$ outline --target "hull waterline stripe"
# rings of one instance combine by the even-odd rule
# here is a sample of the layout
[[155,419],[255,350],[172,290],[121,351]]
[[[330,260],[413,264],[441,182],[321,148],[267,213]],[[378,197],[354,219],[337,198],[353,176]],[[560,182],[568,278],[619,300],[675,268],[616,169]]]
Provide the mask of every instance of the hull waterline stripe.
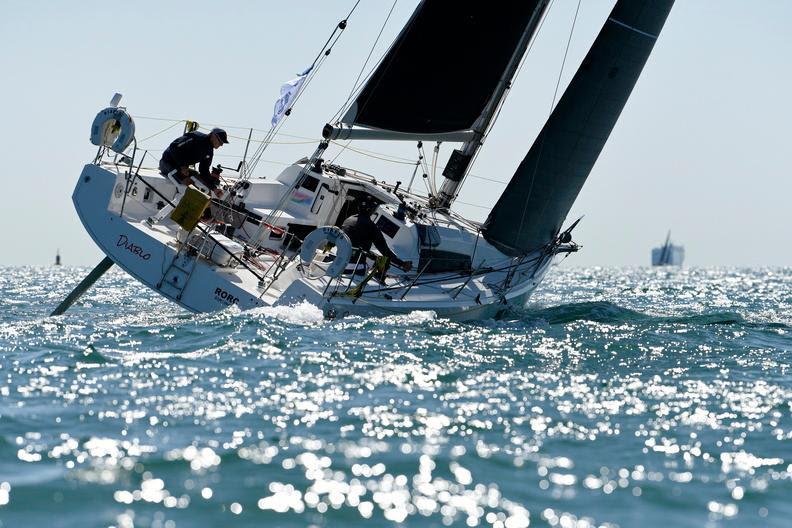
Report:
[[655,40],[659,37],[656,35],[654,35],[631,26],[613,18],[609,18],[608,20],[618,25],[631,30],[645,36]]

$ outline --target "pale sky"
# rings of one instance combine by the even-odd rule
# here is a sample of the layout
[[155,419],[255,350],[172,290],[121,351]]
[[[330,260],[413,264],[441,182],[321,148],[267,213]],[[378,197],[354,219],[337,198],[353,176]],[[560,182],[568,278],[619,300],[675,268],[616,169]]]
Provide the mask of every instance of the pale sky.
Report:
[[[91,121],[116,91],[125,95],[122,103],[136,119],[139,140],[156,133],[180,119],[193,119],[207,125],[224,125],[232,136],[247,136],[246,128],[267,129],[280,85],[308,66],[334,26],[352,7],[354,0],[132,2],[0,0],[0,148],[6,229],[0,231],[0,265],[50,265],[58,247],[66,265],[95,265],[103,257],[81,225],[70,198],[81,169],[96,153],[88,138]],[[612,135],[566,222],[585,215],[573,238],[585,248],[565,261],[566,266],[648,266],[652,246],[660,244],[670,228],[673,240],[685,246],[687,266],[792,266],[790,147],[792,56],[792,2],[785,0],[677,0],[653,53]],[[472,172],[505,184],[470,178],[460,196],[457,211],[482,221],[547,119],[577,1],[556,0]],[[390,8],[391,0],[362,0],[348,27],[283,128],[283,133],[318,139],[323,126],[344,103]],[[583,0],[561,85],[569,81],[614,4],[614,0]],[[255,175],[274,177],[282,166],[312,152],[315,143],[270,146]],[[345,152],[337,162],[392,180],[408,181],[412,168],[406,164],[392,164]],[[399,0],[373,56],[379,58],[414,9],[417,0]],[[357,143],[353,147],[414,159],[415,144]],[[223,165],[237,165],[245,141],[232,137],[232,143],[217,152]],[[142,148],[161,149],[179,134],[180,125],[141,143]],[[416,64],[416,77],[442,59],[428,50],[423,64]],[[441,165],[454,145],[443,145]]]

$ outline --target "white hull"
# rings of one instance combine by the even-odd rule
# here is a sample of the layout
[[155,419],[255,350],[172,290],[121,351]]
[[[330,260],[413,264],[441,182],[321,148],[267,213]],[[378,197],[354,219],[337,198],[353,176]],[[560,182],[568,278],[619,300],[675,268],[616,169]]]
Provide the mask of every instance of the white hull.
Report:
[[[190,311],[207,312],[219,310],[236,303],[242,310],[261,306],[292,305],[305,300],[322,308],[327,317],[341,317],[347,315],[378,316],[429,309],[442,317],[458,320],[475,320],[495,317],[510,307],[523,307],[552,262],[552,255],[538,255],[523,259],[525,264],[478,274],[426,274],[420,282],[408,275],[391,277],[383,284],[370,281],[357,297],[348,293],[358,282],[344,275],[337,279],[308,277],[296,261],[288,266],[273,280],[262,283],[253,271],[242,266],[221,266],[209,259],[187,254],[175,237],[177,228],[168,220],[152,227],[142,221],[158,209],[141,198],[143,185],[140,192],[120,194],[118,190],[125,185],[125,174],[111,167],[91,164],[85,166],[73,194],[73,201],[82,222],[93,239],[106,255],[137,280]],[[160,189],[168,183],[159,178]],[[265,259],[257,265],[269,264]],[[158,179],[155,174],[146,180]]]

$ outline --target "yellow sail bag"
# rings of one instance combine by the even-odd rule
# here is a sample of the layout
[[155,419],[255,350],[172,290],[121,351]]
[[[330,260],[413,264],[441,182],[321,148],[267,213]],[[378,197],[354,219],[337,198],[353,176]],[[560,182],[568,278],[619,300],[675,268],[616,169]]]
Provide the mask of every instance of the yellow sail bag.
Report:
[[188,186],[183,196],[178,204],[170,214],[170,218],[180,226],[187,231],[192,231],[201,219],[210,202],[210,197],[199,190],[192,186]]

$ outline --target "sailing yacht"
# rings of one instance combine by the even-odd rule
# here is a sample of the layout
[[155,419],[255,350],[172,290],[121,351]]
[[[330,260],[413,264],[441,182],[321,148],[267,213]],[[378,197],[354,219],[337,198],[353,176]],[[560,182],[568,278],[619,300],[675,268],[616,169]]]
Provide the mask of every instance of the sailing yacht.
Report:
[[[469,320],[494,317],[513,307],[523,307],[557,256],[579,250],[565,219],[617,120],[649,56],[673,4],[673,0],[618,0],[573,78],[483,224],[469,220],[451,208],[498,113],[525,54],[548,9],[549,0],[529,0],[491,5],[473,0],[448,3],[423,0],[339,119],[323,126],[323,138],[312,154],[285,168],[274,180],[255,179],[243,165],[237,178],[228,178],[222,198],[213,198],[200,222],[188,226],[173,215],[153,224],[145,221],[167,206],[179,208],[183,190],[156,171],[145,169],[135,141],[134,122],[126,110],[113,103],[95,118],[91,139],[99,148],[94,160],[84,167],[73,194],[73,203],[86,230],[106,255],[99,272],[78,287],[82,292],[111,264],[117,264],[137,280],[192,312],[212,311],[235,305],[242,309],[307,301],[322,308],[328,318],[351,314],[374,316],[428,309],[450,319]],[[445,165],[442,184],[427,195],[386,182],[356,167],[339,166],[324,160],[330,144],[340,140],[360,141],[382,140],[457,144]],[[393,253],[412,265],[399,270],[378,253],[357,251],[339,226],[372,200],[376,206],[371,217]],[[411,68],[428,49],[443,59],[416,82]]]
[[684,259],[684,247],[680,245],[676,245],[671,242],[669,230],[666,240],[663,245],[659,247],[653,248],[651,254],[652,266],[682,266]]

